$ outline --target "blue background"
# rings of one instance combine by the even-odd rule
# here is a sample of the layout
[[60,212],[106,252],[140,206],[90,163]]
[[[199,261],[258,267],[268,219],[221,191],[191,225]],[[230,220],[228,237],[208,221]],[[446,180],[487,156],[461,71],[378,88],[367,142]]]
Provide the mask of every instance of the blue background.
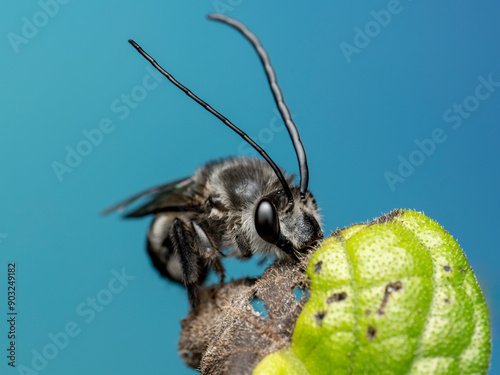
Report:
[[[376,217],[397,207],[421,210],[444,226],[462,245],[487,298],[491,314],[494,346],[499,338],[500,289],[498,235],[500,202],[499,87],[456,129],[442,119],[445,111],[475,93],[479,75],[500,82],[500,5],[493,0],[431,2],[403,0],[385,27],[371,30],[373,38],[348,60],[340,48],[342,42],[354,45],[355,28],[373,27],[371,11],[387,9],[388,1],[357,2],[341,1],[310,2],[229,0],[200,2],[184,1],[69,1],[44,18],[38,1],[4,2],[0,16],[1,154],[0,279],[2,283],[0,337],[2,352],[6,346],[6,263],[17,262],[18,310],[17,365],[31,366],[33,354],[51,342],[48,335],[62,331],[68,322],[76,322],[80,331],[48,364],[41,374],[190,374],[176,352],[181,318],[188,313],[184,290],[161,279],[153,268],[143,247],[149,220],[124,221],[115,216],[102,218],[98,212],[119,200],[148,187],[191,174],[199,166],[210,159],[247,153],[247,148],[238,137],[164,79],[122,119],[110,107],[122,94],[139,93],[148,64],[126,41],[133,37],[178,79],[244,129],[265,147],[276,162],[291,172],[299,172],[289,138],[274,117],[274,105],[262,68],[252,49],[235,30],[204,18],[221,7],[226,14],[241,20],[258,35],[271,56],[280,83],[307,150],[311,175],[310,186],[322,208],[325,232]],[[57,177],[52,163],[65,163],[68,146],[74,149],[103,118],[110,118],[113,128],[72,171]],[[384,174],[388,171],[396,174],[402,158],[417,157],[415,140],[428,139],[436,128],[443,128],[447,138],[391,191]],[[135,278],[87,324],[76,308],[107,288],[113,272],[123,269]],[[257,262],[226,261],[231,277],[260,274]],[[10,40],[13,32],[21,36],[24,18],[43,26],[16,48]],[[499,356],[494,352],[490,373],[500,373]],[[1,373],[15,374],[2,356]]]

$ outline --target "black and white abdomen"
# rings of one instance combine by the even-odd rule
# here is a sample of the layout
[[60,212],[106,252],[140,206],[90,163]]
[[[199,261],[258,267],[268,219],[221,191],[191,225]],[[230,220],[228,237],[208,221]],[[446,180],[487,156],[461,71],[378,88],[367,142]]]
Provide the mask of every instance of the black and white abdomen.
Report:
[[182,272],[179,254],[175,253],[173,248],[166,243],[172,226],[172,223],[175,218],[175,214],[171,213],[157,214],[153,220],[147,234],[147,249],[154,265],[162,275],[176,282],[182,283]]
[[[184,229],[183,232],[185,236],[189,236],[192,227],[188,229],[191,219],[189,214],[169,213],[162,213],[155,216],[148,231],[147,238],[147,250],[156,269],[164,276],[175,282],[185,285],[186,281],[186,277],[183,266],[186,262],[185,254],[182,254],[178,245],[174,243],[176,235],[176,231],[173,226],[175,222]],[[206,266],[199,257],[195,257],[194,261],[190,266],[196,268],[200,283],[204,280],[207,272]],[[189,239],[191,247],[194,243]]]

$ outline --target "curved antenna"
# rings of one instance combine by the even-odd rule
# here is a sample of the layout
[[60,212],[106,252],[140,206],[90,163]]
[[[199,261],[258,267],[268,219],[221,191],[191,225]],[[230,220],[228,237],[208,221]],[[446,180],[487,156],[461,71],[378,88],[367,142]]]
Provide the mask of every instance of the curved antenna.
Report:
[[255,142],[245,133],[231,122],[224,116],[214,109],[207,103],[194,94],[187,88],[179,82],[169,73],[164,69],[133,40],[129,38],[129,43],[144,57],[161,73],[171,82],[204,108],[215,116],[239,135],[255,149],[268,163],[274,171],[282,185],[287,196],[289,204],[293,206],[293,196],[290,188],[287,183],[285,178],[279,167],[276,164],[260,146]]
[[297,155],[300,172],[300,186],[301,198],[304,199],[308,186],[309,177],[307,160],[305,150],[300,138],[299,132],[293,120],[289,109],[284,100],[282,92],[278,84],[275,72],[271,64],[270,59],[266,51],[255,34],[248,30],[245,25],[240,22],[222,14],[211,14],[207,17],[212,20],[220,21],[233,27],[241,33],[254,47],[260,59],[266,73],[267,78],[276,103],[293,143]]

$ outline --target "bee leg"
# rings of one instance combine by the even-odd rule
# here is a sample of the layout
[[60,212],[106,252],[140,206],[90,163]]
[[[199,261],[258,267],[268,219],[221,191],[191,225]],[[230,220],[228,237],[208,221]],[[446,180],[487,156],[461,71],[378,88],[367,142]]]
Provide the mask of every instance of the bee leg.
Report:
[[249,243],[245,236],[238,231],[235,237],[235,241],[237,245],[237,249],[234,250],[239,250],[239,255],[242,259],[246,259],[251,258],[253,254]]
[[225,270],[223,266],[220,258],[222,255],[216,247],[208,236],[205,231],[196,221],[192,220],[192,226],[196,235],[200,255],[220,277],[221,284],[223,283],[225,278]]
[[197,310],[199,303],[199,298],[198,285],[200,284],[200,280],[203,276],[199,266],[200,260],[194,249],[194,240],[190,232],[177,217],[173,222],[170,232],[171,241],[175,252],[179,255],[179,257],[182,269],[182,281],[187,290],[188,298],[193,309]]

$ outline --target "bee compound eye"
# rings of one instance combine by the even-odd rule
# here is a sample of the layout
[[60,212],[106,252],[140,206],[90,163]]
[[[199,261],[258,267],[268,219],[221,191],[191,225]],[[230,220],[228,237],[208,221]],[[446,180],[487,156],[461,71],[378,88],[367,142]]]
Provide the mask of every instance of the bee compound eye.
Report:
[[257,205],[254,217],[254,221],[256,230],[260,237],[269,243],[274,244],[278,241],[280,233],[279,219],[276,208],[272,202],[266,198],[263,198]]

